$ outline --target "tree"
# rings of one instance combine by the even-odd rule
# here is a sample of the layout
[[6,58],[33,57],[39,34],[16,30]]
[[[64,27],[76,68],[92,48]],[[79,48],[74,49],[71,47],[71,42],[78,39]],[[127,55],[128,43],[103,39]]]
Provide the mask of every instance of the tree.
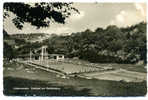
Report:
[[8,12],[11,12],[15,14],[17,16],[13,19],[12,20],[13,22],[18,29],[22,29],[25,22],[30,23],[32,25],[37,27],[38,28],[43,27],[47,27],[49,26],[51,22],[55,22],[64,24],[65,23],[65,19],[70,16],[72,11],[76,11],[78,14],[79,12],[76,8],[72,7],[72,3],[59,3],[61,2],[55,3],[46,3],[42,2],[40,3],[34,3],[30,4],[24,3],[5,3],[4,6],[4,18],[8,17],[9,16]]
[[8,33],[4,30],[3,31],[3,37],[5,38],[9,38],[9,37]]
[[5,41],[4,44],[4,54],[3,52],[4,56],[4,59],[5,57],[8,61],[9,60],[13,59],[15,54],[14,55],[14,51],[10,45],[8,45]]
[[129,28],[131,31],[129,31],[128,38],[125,44],[125,48],[126,46],[125,51],[129,54],[131,55],[127,57],[131,58],[129,59],[135,59],[135,61],[144,60],[144,63],[146,63],[146,54],[147,56],[146,50],[147,52],[146,47],[147,49],[146,42],[146,23],[142,22],[136,25],[132,26]]

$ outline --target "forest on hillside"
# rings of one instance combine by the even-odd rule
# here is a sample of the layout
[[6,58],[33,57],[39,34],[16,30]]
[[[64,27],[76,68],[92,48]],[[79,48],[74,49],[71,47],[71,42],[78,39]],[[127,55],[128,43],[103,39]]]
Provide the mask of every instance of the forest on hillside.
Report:
[[[146,62],[146,55],[147,51],[146,42],[146,24],[145,22],[141,22],[141,23],[124,28],[120,28],[114,25],[110,25],[106,28],[105,29],[101,28],[97,28],[94,32],[88,29],[82,32],[72,33],[71,35],[61,36],[57,35],[53,35],[49,38],[41,42],[38,42],[32,43],[19,39],[15,39],[15,45],[17,45],[17,48],[14,47],[14,45],[10,45],[6,42],[4,41],[4,57],[10,59],[17,58],[18,55],[24,54],[28,54],[31,50],[29,49],[34,50],[41,47],[43,45],[47,45],[48,47],[47,49],[49,54],[64,54],[67,58],[72,58],[76,57],[80,59],[85,60],[96,63],[136,63],[140,61],[144,61],[145,64]],[[4,40],[9,37],[10,38],[8,34],[7,36],[5,31],[4,36]]]

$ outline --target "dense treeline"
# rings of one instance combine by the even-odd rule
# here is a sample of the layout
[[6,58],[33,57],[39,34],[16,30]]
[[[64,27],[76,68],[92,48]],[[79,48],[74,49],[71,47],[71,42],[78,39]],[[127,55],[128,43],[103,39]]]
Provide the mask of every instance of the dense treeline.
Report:
[[[43,45],[47,45],[48,47],[48,51],[49,53],[53,53],[64,54],[65,56],[70,58],[77,57],[80,59],[86,60],[91,62],[108,63],[136,63],[140,61],[144,61],[146,64],[146,23],[142,22],[141,23],[125,28],[120,28],[114,25],[109,26],[105,29],[101,28],[97,28],[94,32],[88,29],[82,32],[72,33],[71,35],[63,36],[53,35],[48,39],[44,40],[41,44],[37,42],[33,44],[27,44],[18,49],[19,54],[20,53],[27,53],[29,52],[28,47],[33,48],[31,49],[37,48]],[[35,46],[30,46],[33,45]]]
[[93,32],[89,30],[83,31],[85,32],[74,33],[68,36],[54,36],[50,39],[43,42],[47,45],[48,45],[49,53],[62,53],[66,55],[68,57],[78,57],[81,59],[87,60],[93,62],[100,62],[104,63],[108,62],[108,63],[112,62],[123,63],[135,63],[142,60],[146,63],[146,23],[143,22],[136,25],[130,27],[124,28],[118,28],[117,26],[111,25],[113,26],[108,26],[106,29],[98,28]]

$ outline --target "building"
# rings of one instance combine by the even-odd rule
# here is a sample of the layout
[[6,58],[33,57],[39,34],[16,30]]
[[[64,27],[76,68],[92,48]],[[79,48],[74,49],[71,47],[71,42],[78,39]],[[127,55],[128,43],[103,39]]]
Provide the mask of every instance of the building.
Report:
[[[30,54],[19,55],[18,58],[20,60],[31,60],[29,61],[36,60],[42,61],[45,60],[50,60],[51,59],[57,61],[63,61],[65,58],[63,54],[48,54],[47,50],[47,46],[43,46],[40,48],[35,50],[34,49],[35,53],[32,53],[32,51],[30,51]],[[37,53],[38,50],[42,50],[41,51],[40,53]]]
[[63,54],[49,54],[50,59],[53,59],[57,61],[63,61],[65,58]]

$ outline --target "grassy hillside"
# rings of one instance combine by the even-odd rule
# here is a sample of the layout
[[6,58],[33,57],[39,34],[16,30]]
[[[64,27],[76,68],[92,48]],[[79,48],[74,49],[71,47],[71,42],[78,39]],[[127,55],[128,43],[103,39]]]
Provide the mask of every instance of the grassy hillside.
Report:
[[[143,96],[146,94],[147,90],[146,81],[140,82],[135,82],[137,83],[132,82],[116,81],[103,80],[93,79],[87,79],[75,77],[72,77],[68,79],[64,79],[59,77],[58,78],[56,73],[47,72],[39,69],[35,69],[29,66],[23,64],[15,63],[9,63],[11,64],[6,63],[5,65],[4,63],[4,94],[6,95],[23,96],[27,95],[31,96],[35,95],[40,96]],[[26,90],[16,90],[13,88],[29,88]],[[45,88],[43,89],[39,89],[35,90],[30,88],[32,87],[41,88]]]

